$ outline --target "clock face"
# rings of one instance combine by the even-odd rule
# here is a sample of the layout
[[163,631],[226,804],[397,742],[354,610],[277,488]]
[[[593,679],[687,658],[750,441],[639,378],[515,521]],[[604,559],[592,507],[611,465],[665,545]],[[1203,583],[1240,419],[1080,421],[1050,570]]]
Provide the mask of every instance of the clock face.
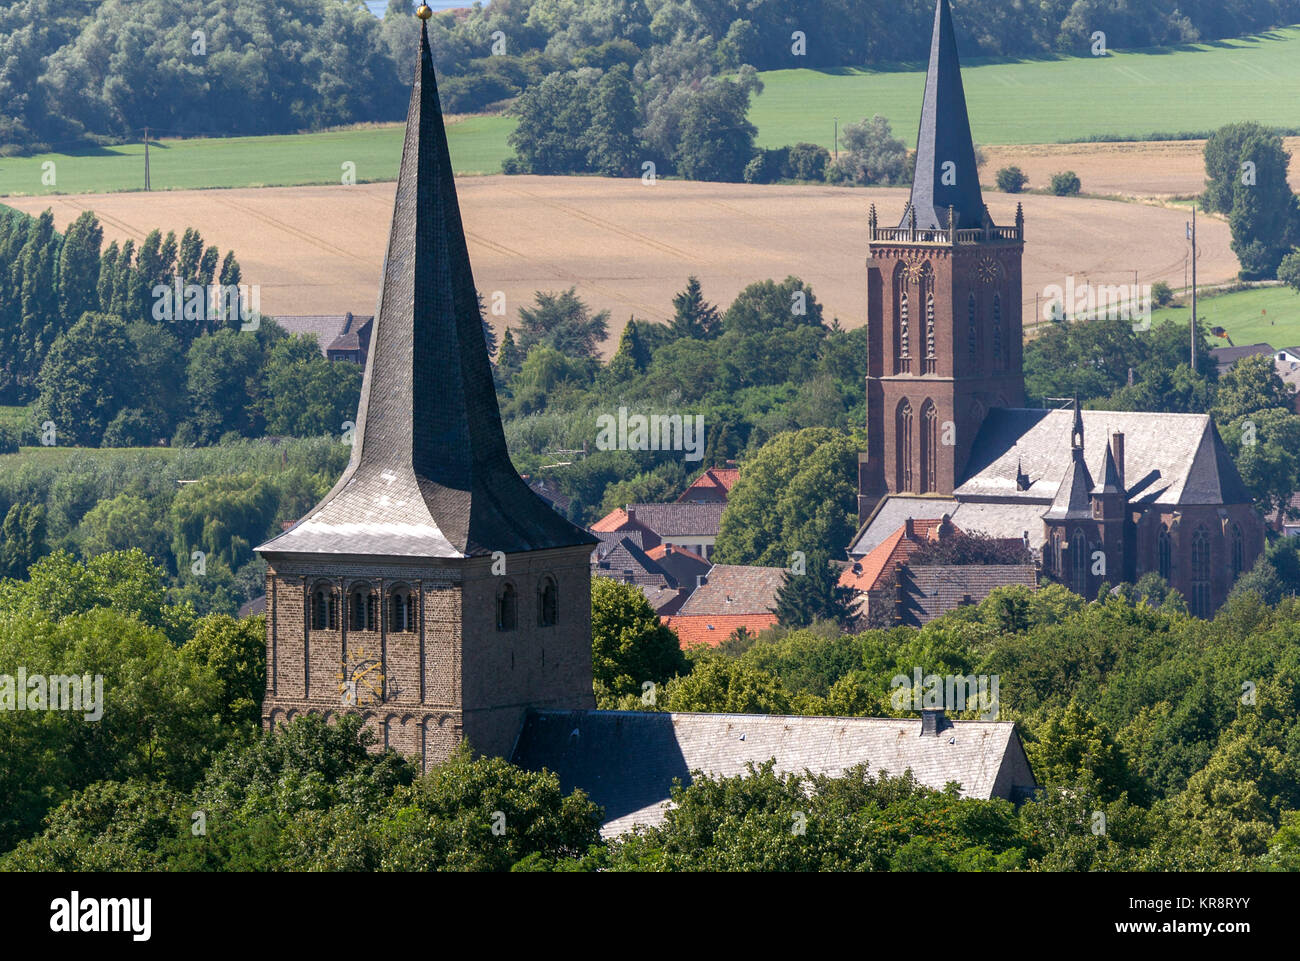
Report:
[[1002,268],[998,260],[990,256],[984,256],[976,263],[975,272],[977,277],[982,284],[989,284],[996,282],[1001,276]]
[[343,659],[338,677],[341,699],[343,706],[354,707],[362,704],[383,702],[384,698],[384,675],[382,671],[382,661],[379,657],[368,654],[364,648],[358,648]]

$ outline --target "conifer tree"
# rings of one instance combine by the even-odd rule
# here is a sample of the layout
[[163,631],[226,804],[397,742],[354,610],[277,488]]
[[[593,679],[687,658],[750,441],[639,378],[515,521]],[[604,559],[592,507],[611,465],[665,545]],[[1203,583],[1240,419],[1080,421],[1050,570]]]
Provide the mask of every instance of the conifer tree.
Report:
[[710,339],[717,336],[721,328],[721,318],[718,309],[703,298],[701,284],[697,277],[691,276],[685,289],[673,297],[674,316],[670,327],[676,336],[697,339]]

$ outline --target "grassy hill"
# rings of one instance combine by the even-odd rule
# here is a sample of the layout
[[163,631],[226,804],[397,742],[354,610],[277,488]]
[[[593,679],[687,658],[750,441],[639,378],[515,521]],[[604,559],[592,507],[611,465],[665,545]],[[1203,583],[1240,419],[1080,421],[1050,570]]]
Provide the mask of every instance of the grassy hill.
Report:
[[[1283,128],[1300,128],[1300,99],[1280,92],[1300,89],[1300,28],[1293,27],[1256,37],[1131,52],[1111,52],[1111,56],[965,65],[963,77],[975,138],[984,145],[1069,142],[1094,138],[1149,139],[1152,133],[1206,132],[1233,121],[1252,120]],[[879,113],[889,119],[897,136],[914,146],[925,75],[920,66],[911,72],[785,70],[762,73],[765,89],[751,108],[750,119],[759,129],[759,144],[770,147],[805,141],[833,147],[833,117],[842,125]]]
[[[340,183],[345,162],[354,163],[357,182],[395,180],[400,159],[403,130],[401,123],[297,135],[211,139],[167,140],[150,144],[150,173],[153,190],[173,189],[295,185]],[[0,195],[77,194],[143,189],[144,144],[132,144],[119,147],[95,148],[72,152],[0,159]],[[500,172],[501,160],[512,154],[505,140],[516,121],[506,117],[472,116],[448,125],[451,158],[457,174]],[[41,184],[45,162],[55,162],[56,185]]]
[[[1201,323],[1209,327],[1218,326],[1225,328],[1234,345],[1243,346],[1258,343],[1267,343],[1276,348],[1300,345],[1300,295],[1288,287],[1267,287],[1198,298],[1198,313]],[[1190,304],[1153,311],[1152,318],[1154,323],[1172,320],[1186,324]],[[1229,341],[1214,339],[1215,346],[1227,346]]]

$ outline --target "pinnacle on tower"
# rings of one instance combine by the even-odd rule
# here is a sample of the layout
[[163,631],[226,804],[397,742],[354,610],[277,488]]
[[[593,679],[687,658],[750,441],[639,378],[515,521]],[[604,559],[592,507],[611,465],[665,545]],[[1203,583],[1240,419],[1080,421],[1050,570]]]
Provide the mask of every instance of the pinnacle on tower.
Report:
[[950,229],[949,208],[954,209],[958,228],[977,228],[983,226],[985,212],[961,75],[951,11],[948,0],[937,0],[928,71],[917,143],[917,161],[911,201],[920,229]]

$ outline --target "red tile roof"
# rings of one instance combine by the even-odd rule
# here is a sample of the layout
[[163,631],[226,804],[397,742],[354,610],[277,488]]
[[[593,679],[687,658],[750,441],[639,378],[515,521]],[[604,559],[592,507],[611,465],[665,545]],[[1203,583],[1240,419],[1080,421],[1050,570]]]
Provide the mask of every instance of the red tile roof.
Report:
[[737,481],[739,474],[739,468],[714,467],[706,470],[690,484],[678,499],[678,503],[690,501],[694,495],[705,493],[711,493],[719,496],[725,500],[727,494]]
[[[670,550],[674,554],[682,555],[707,565],[709,562],[698,554],[681,546],[673,545]],[[663,559],[669,552],[669,546],[662,544],[646,551],[648,556],[657,561]]]
[[[846,568],[839,581],[841,586],[849,587],[861,592],[878,590],[882,583],[899,565],[904,564],[928,541],[936,538],[941,519],[912,519],[913,535],[907,536],[907,523],[901,526],[864,557],[857,565]],[[958,530],[952,526],[953,533]]]
[[710,614],[692,615],[677,615],[661,618],[662,622],[676,633],[683,648],[700,644],[716,647],[729,638],[738,628],[743,627],[750,633],[755,634],[778,623],[776,614],[764,613],[715,615]]

